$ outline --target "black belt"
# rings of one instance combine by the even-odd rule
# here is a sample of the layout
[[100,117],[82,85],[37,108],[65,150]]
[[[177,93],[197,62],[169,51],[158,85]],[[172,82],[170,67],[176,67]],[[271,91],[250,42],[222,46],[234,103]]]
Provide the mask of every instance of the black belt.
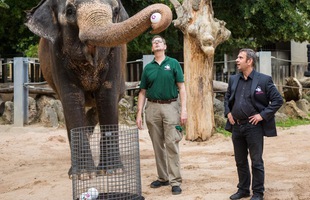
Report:
[[148,99],[148,101],[161,104],[171,104],[169,103],[177,101],[177,98],[173,99],[165,100],[156,100]]
[[245,119],[239,120],[240,119],[235,119],[236,123],[239,125],[243,125],[249,123],[249,119]]

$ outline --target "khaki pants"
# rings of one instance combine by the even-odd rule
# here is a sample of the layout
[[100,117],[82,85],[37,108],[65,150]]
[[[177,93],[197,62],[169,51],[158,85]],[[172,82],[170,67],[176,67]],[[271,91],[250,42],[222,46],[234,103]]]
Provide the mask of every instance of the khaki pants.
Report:
[[155,155],[156,164],[158,176],[158,181],[170,181],[171,186],[180,186],[182,180],[180,171],[179,148],[179,142],[182,138],[182,134],[181,134],[176,130],[175,126],[179,125],[180,121],[179,103],[178,101],[167,104],[162,104],[150,102],[148,101],[145,109],[146,117],[146,122],[152,142]]

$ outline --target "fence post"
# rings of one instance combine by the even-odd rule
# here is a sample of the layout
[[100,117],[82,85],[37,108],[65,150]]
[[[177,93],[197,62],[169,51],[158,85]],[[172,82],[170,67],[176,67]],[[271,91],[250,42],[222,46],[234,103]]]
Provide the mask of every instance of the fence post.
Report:
[[272,76],[271,63],[271,52],[269,51],[262,51],[258,52],[259,54],[259,65],[258,72],[260,72],[270,76]]
[[151,62],[154,58],[154,55],[143,55],[143,59],[142,57],[143,63],[143,70],[146,65],[147,64]]
[[[143,55],[142,62],[143,60],[143,70],[144,68],[144,67],[154,59],[154,55]],[[146,102],[143,108],[143,112],[142,116],[143,124],[144,127],[142,128],[146,128],[146,123],[145,114],[145,110]]]
[[28,88],[23,85],[28,82],[28,58],[20,57],[15,57],[14,60],[14,112],[14,126],[21,127],[26,123],[27,123],[28,117]]
[[304,76],[309,77],[310,77],[310,44],[308,44],[307,47],[307,56],[308,60],[307,71],[304,72]]

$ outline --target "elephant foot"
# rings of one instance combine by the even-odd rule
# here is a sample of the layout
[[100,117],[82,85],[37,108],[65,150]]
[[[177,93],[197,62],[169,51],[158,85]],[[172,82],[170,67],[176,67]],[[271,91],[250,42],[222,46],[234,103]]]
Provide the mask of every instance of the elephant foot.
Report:
[[96,172],[83,172],[78,175],[78,180],[85,181],[90,180],[96,178],[97,174],[96,176]]
[[69,179],[72,179],[72,167],[70,167],[70,170],[69,168],[68,173]]
[[81,180],[83,181],[92,179],[96,177],[97,176],[95,171],[93,170],[89,171],[91,170],[84,170],[86,169],[79,171],[81,172],[75,173],[73,175],[72,171],[72,167],[71,166],[68,172],[69,179],[72,180],[74,175],[75,179]]
[[125,170],[122,168],[118,168],[116,169],[100,170],[97,171],[97,176],[108,176],[117,175],[125,173]]
[[113,169],[111,170],[122,168],[124,167],[121,161],[120,160],[116,160],[114,161],[100,161],[96,169],[97,170],[108,170]]

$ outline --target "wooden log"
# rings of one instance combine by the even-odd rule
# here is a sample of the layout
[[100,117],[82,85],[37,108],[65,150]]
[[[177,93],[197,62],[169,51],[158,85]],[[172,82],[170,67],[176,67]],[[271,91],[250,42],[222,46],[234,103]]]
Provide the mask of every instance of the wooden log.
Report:
[[222,82],[221,81],[217,81],[213,80],[213,92],[217,92],[224,93],[227,91],[228,83]]
[[[32,85],[30,84],[28,85],[29,91],[29,93],[34,94],[56,94],[48,84],[42,84],[40,85],[36,84]],[[220,92],[224,93],[228,90],[227,89],[228,84],[224,82],[218,81],[213,81],[213,91],[216,92]],[[0,93],[12,93],[14,92],[14,88],[13,83],[6,83],[4,84],[0,84]],[[126,90],[130,90],[139,89],[140,80],[136,82],[126,82],[125,84]]]

